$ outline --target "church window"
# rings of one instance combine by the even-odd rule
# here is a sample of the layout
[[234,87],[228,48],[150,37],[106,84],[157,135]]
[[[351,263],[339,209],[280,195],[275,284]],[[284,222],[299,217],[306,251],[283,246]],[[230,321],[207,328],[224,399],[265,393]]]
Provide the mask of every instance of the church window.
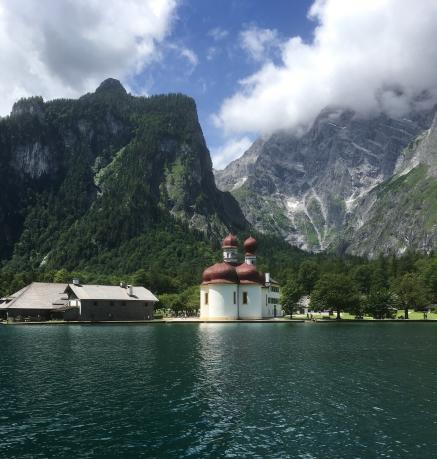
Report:
[[233,301],[235,305],[236,303],[236,293],[234,290],[233,295]]
[[248,304],[248,294],[247,292],[243,292],[243,304]]
[[208,292],[205,292],[205,305],[208,305],[209,296]]

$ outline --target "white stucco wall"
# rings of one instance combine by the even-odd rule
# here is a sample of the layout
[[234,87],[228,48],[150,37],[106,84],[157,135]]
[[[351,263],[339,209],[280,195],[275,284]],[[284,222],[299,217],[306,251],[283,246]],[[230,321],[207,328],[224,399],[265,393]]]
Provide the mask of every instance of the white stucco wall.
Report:
[[[237,304],[234,304],[234,292],[237,292],[237,284],[208,284],[210,285],[201,286],[201,305],[200,318],[206,320],[228,320],[237,319]],[[208,305],[205,304],[205,292],[208,292]]]
[[262,305],[262,317],[265,318],[271,317],[271,312],[269,306],[268,302],[269,288],[265,287],[262,287],[261,291]]
[[[239,289],[240,305],[239,310],[241,319],[262,319],[262,290],[261,285],[257,284],[242,284]],[[248,304],[243,304],[243,292],[247,292],[248,296]]]
[[[281,295],[280,291],[277,292],[272,290],[272,287],[279,288],[278,284],[273,286],[267,287],[262,289],[263,307],[263,318],[270,318],[275,317],[275,304],[276,306],[276,317],[282,317],[283,315],[282,307],[280,304],[280,295]],[[269,302],[269,298],[274,298],[277,302],[276,304]]]
[[204,318],[209,316],[209,305],[205,305],[205,293],[209,293],[209,285],[201,285],[200,290],[200,318]]
[[[277,292],[272,292],[270,287],[270,296],[277,299],[276,310],[276,315],[277,317],[281,317],[283,316],[283,312],[282,307],[280,303],[280,299],[281,293],[279,285],[275,284],[273,286],[280,290]],[[273,306],[275,305],[270,305]]]
[[[200,286],[200,318],[204,320],[218,320],[253,319],[270,318],[274,317],[274,311],[275,305],[268,302],[268,298],[277,298],[278,302],[276,305],[276,316],[280,318],[283,314],[281,305],[279,304],[280,292],[272,292],[271,288],[263,287],[258,284],[209,284]],[[243,292],[247,292],[248,296],[248,303],[243,305]],[[237,300],[238,304],[234,304],[234,292],[236,292]],[[205,293],[208,293],[208,304],[205,304]]]

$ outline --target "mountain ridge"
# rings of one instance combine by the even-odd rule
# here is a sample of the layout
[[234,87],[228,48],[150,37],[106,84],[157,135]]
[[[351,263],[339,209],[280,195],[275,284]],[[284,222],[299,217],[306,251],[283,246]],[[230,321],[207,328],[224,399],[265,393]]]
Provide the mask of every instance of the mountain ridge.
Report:
[[[352,110],[331,107],[323,110],[310,129],[301,136],[285,131],[278,132],[252,146],[246,153],[223,170],[216,172],[216,182],[219,188],[231,191],[239,202],[246,217],[259,231],[273,233],[285,239],[291,244],[308,251],[341,250],[343,236],[347,223],[364,196],[377,186],[392,177],[399,164],[402,152],[420,134],[430,126],[436,108],[413,113],[401,119],[394,119],[382,114],[369,118],[358,117]],[[352,237],[349,229],[348,240]]]
[[[14,105],[10,116],[0,119],[0,166],[4,172],[0,200],[0,258],[7,269],[19,270],[64,267],[68,269],[102,267],[104,258],[137,238],[153,240],[154,232],[173,233],[182,241],[184,231],[193,256],[210,244],[207,239],[216,239],[227,231],[244,231],[248,225],[237,203],[229,193],[219,191],[215,186],[210,156],[199,124],[194,100],[181,94],[146,97],[131,96],[116,79],[107,79],[93,92],[76,99],[61,99],[45,102],[40,96],[21,100]],[[126,269],[133,270],[144,265],[139,255],[131,254],[132,262]],[[205,242],[197,248],[192,246],[203,237]],[[170,254],[169,260],[179,255]]]

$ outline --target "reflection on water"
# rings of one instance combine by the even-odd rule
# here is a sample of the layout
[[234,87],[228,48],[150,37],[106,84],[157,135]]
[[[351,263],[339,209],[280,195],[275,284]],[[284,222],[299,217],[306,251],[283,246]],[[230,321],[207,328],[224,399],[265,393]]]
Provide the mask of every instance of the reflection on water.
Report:
[[433,324],[175,324],[142,326],[0,326],[1,355],[0,457],[290,457],[437,457],[437,370],[434,362],[437,345],[437,326]]

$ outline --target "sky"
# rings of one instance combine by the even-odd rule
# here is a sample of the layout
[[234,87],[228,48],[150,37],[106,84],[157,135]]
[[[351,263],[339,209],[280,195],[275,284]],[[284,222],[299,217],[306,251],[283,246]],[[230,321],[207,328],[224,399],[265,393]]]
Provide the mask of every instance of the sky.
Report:
[[93,90],[107,77],[119,78],[131,94],[146,95],[180,91],[196,99],[201,125],[216,168],[222,168],[245,152],[256,138],[268,135],[278,129],[290,129],[299,133],[308,128],[322,109],[330,104],[354,109],[358,116],[371,116],[382,111],[400,118],[413,109],[421,109],[437,102],[437,0],[0,0],[0,116],[7,115],[18,98],[41,94],[47,100],[59,97],[76,97]]

